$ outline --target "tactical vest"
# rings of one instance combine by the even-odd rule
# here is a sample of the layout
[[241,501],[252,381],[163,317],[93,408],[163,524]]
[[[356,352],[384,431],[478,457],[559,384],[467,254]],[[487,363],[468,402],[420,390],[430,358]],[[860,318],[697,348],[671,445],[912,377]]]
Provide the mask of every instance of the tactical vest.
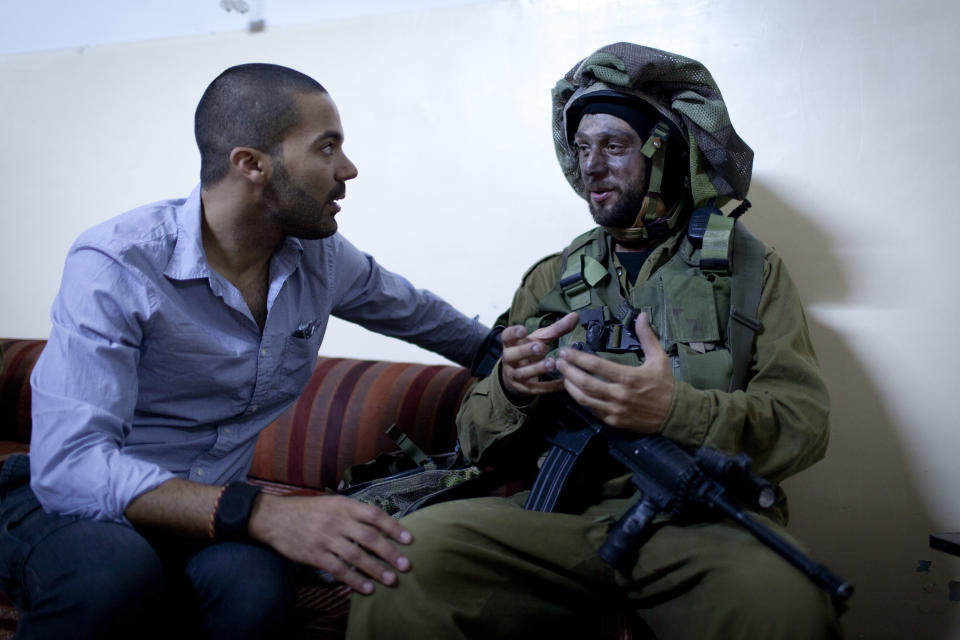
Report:
[[714,214],[709,217],[701,240],[688,232],[677,252],[645,281],[624,292],[615,268],[612,239],[599,227],[578,237],[565,249],[556,286],[539,301],[539,314],[527,321],[526,328],[531,331],[551,323],[571,310],[581,312],[581,325],[560,339],[560,347],[589,341],[587,319],[602,320],[605,327],[601,348],[596,348],[598,355],[625,364],[639,365],[643,359],[632,331],[633,320],[639,312],[647,312],[651,326],[671,360],[675,378],[700,389],[737,390],[746,386],[752,355],[753,336],[760,327],[757,314],[762,285],[765,247],[741,225],[735,225],[733,219]]

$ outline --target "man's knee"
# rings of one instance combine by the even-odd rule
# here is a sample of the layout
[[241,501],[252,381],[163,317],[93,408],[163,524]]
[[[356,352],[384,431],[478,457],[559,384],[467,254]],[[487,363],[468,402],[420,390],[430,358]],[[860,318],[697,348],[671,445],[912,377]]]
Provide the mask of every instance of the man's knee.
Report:
[[193,557],[188,563],[186,571],[204,620],[204,626],[211,631],[211,637],[248,638],[267,637],[289,624],[295,607],[296,585],[296,565],[271,549],[254,544],[224,543],[211,546]]
[[119,637],[140,625],[155,607],[163,592],[164,576],[162,565],[153,548],[135,531],[123,525],[89,520],[78,520],[57,530],[35,546],[24,568],[22,591],[25,611],[20,630],[24,637],[33,637],[27,632],[32,628],[42,629],[63,628],[102,630],[101,637]]

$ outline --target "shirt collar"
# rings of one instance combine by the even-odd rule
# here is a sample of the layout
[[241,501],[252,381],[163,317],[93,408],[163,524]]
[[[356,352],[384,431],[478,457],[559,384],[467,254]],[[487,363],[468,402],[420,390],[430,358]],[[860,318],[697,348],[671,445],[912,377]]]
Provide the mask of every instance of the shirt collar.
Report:
[[[174,208],[174,215],[177,226],[177,236],[174,248],[163,275],[178,280],[205,279],[210,277],[211,269],[207,261],[202,243],[202,216],[201,185],[198,184],[186,199]],[[299,238],[287,237],[274,253],[274,257],[281,256],[293,258],[295,262],[303,251],[303,246]]]
[[173,279],[182,280],[208,278],[210,274],[210,268],[207,262],[202,245],[202,235],[201,230],[202,210],[200,194],[201,189],[199,183],[184,201],[173,210],[177,226],[177,236],[174,248],[163,275]]

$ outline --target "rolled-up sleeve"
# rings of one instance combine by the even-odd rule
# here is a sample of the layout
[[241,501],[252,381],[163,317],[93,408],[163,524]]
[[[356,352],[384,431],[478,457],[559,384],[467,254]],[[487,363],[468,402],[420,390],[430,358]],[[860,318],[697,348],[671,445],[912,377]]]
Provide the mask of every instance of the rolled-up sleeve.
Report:
[[138,393],[137,371],[143,319],[149,315],[150,293],[133,272],[100,250],[76,245],[68,255],[61,288],[51,310],[52,332],[31,376],[32,393],[31,486],[47,512],[123,522],[125,508],[134,498],[173,477],[170,472],[124,453],[121,448],[131,429]]

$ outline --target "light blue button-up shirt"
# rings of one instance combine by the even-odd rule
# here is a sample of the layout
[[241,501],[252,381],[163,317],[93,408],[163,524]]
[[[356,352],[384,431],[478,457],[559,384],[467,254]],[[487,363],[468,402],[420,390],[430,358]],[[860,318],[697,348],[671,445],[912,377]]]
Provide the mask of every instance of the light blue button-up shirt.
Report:
[[32,375],[31,485],[46,511],[124,522],[125,507],[136,497],[175,477],[216,485],[246,477],[257,435],[297,398],[311,376],[330,314],[408,341],[467,365],[488,331],[428,291],[415,289],[407,280],[384,269],[339,234],[320,240],[286,239],[271,258],[266,322],[262,335],[238,289],[209,266],[202,247],[200,187],[184,200],[162,201],[135,209],[83,233],[68,253],[61,287],[51,310],[53,330]]

